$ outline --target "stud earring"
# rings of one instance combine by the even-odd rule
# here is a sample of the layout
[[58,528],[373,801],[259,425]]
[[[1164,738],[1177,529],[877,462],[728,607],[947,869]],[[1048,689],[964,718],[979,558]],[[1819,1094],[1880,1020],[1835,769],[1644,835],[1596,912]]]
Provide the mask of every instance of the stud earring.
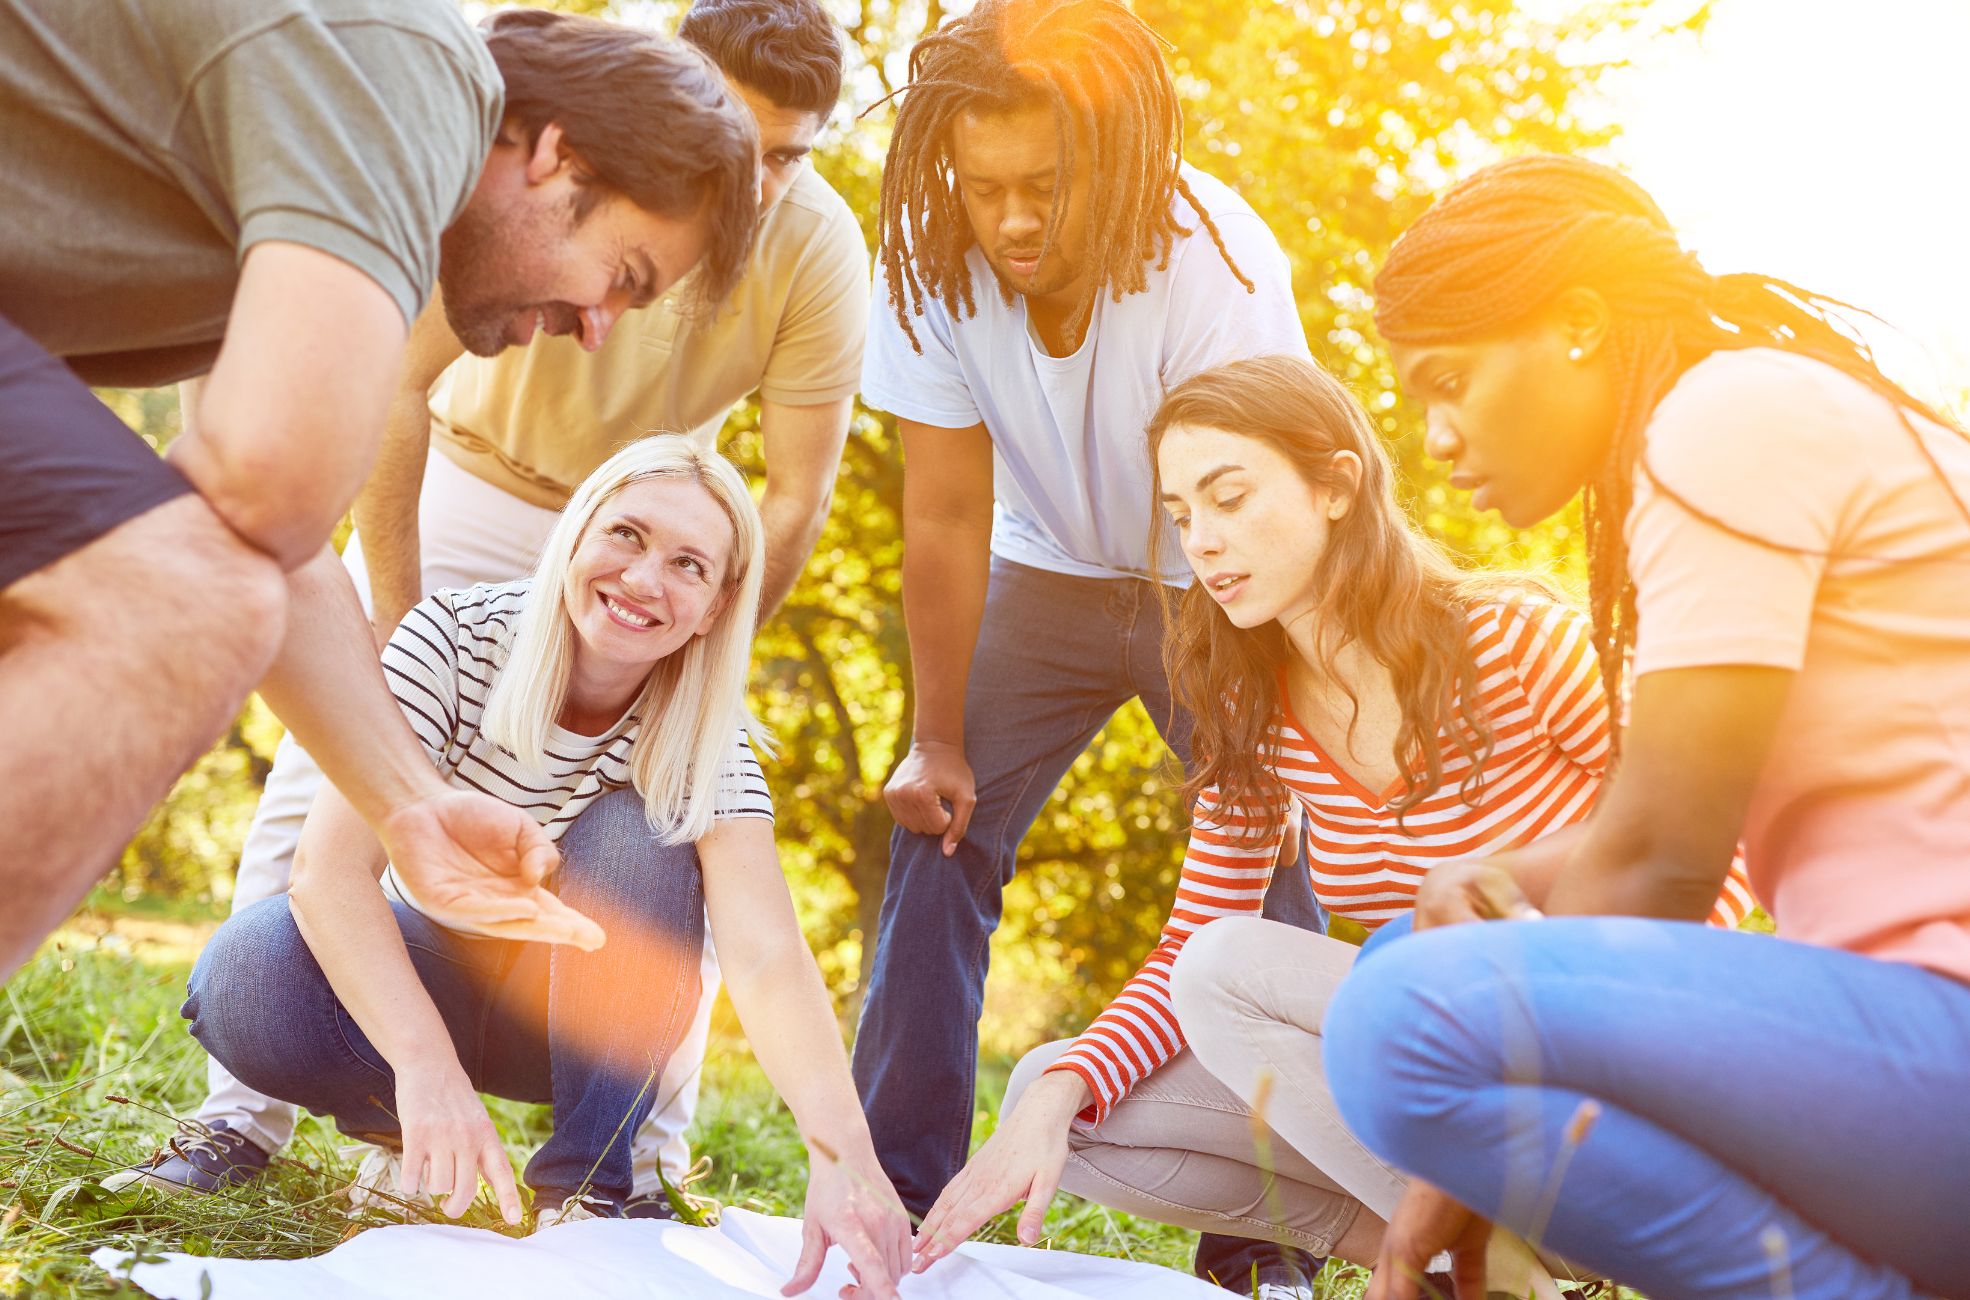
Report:
[[1585,353],[1583,348],[1576,345],[1569,350],[1567,354],[1569,360],[1578,362],[1584,359]]

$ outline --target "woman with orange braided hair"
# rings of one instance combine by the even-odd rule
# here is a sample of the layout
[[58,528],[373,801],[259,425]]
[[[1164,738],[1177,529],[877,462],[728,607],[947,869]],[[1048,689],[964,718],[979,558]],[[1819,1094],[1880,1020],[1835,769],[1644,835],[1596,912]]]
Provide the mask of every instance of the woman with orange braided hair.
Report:
[[[1343,1117],[1372,1151],[1418,1177],[1390,1224],[1371,1298],[1414,1296],[1409,1277],[1441,1248],[1469,1252],[1492,1220],[1657,1297],[1970,1297],[1970,821],[1970,438],[1883,375],[1834,300],[1764,276],[1708,274],[1643,190],[1612,170],[1571,158],[1529,157],[1486,169],[1449,192],[1399,240],[1377,281],[1377,319],[1408,391],[1427,407],[1429,453],[1456,466],[1452,481],[1520,527],[1552,515],[1584,489],[1597,645],[1608,682],[1634,676],[1620,762],[1536,919],[1498,920],[1511,880],[1425,882],[1411,938],[1395,923],[1379,932],[1334,1000],[1325,1024],[1329,1081]],[[1741,835],[1752,881],[1776,918],[1778,939],[1691,925],[1709,905]]]

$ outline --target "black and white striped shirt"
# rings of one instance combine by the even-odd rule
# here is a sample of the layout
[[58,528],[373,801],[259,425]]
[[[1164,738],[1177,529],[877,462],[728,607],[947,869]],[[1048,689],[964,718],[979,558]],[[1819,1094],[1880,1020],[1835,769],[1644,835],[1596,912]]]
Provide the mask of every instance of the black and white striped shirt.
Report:
[[[641,720],[631,712],[599,736],[586,736],[557,727],[551,728],[545,771],[531,771],[480,732],[482,715],[533,584],[525,580],[438,592],[411,609],[381,655],[386,680],[422,745],[449,784],[489,795],[532,814],[556,841],[588,805],[605,793],[632,784],[628,761]],[[773,818],[770,793],[743,728],[717,781],[715,818]],[[386,894],[413,907],[419,906],[391,867],[382,878]]]

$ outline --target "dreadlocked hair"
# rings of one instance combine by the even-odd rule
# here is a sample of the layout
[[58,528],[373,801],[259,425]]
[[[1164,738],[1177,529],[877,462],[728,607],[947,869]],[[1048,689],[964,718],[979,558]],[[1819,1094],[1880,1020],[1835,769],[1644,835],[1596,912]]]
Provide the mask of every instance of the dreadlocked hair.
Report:
[[1842,313],[1858,312],[1847,303],[1759,273],[1713,276],[1686,250],[1654,200],[1635,182],[1609,167],[1566,155],[1528,155],[1486,167],[1448,191],[1398,239],[1374,283],[1377,330],[1392,344],[1463,342],[1519,325],[1571,287],[1591,287],[1607,301],[1612,319],[1605,342],[1617,391],[1617,410],[1607,453],[1584,489],[1584,511],[1596,650],[1609,700],[1619,715],[1625,661],[1635,633],[1635,602],[1623,534],[1644,427],[1657,404],[1687,369],[1715,351],[1771,347],[1826,363],[1868,386],[1899,408],[1948,426],[1946,421],[1881,373],[1870,350]]
[[[889,303],[915,351],[922,352],[910,320],[933,297],[956,319],[975,314],[967,255],[974,242],[950,159],[949,128],[961,112],[1004,113],[1043,104],[1051,109],[1057,130],[1060,176],[1072,175],[1076,148],[1087,147],[1097,180],[1089,192],[1089,256],[1096,272],[1066,325],[1070,338],[1081,336],[1104,287],[1117,299],[1146,288],[1146,265],[1165,270],[1176,236],[1190,234],[1173,215],[1174,197],[1181,194],[1249,294],[1256,288],[1233,261],[1216,224],[1179,173],[1183,119],[1157,34],[1117,0],[981,0],[966,16],[949,21],[914,45],[880,187],[879,240]],[[1069,186],[1059,184],[1042,243],[1042,258],[1058,237]],[[1002,281],[998,289],[1009,306],[1015,292]]]
[[[1445,733],[1468,763],[1458,796],[1474,807],[1483,796],[1483,770],[1495,743],[1470,638],[1470,610],[1480,603],[1516,604],[1529,597],[1556,599],[1550,587],[1533,574],[1465,573],[1437,542],[1412,524],[1394,497],[1395,471],[1365,409],[1340,381],[1306,358],[1281,355],[1242,359],[1201,372],[1170,390],[1146,428],[1158,500],[1164,490],[1158,454],[1167,439],[1186,429],[1218,429],[1270,446],[1314,489],[1342,493],[1351,483],[1338,463],[1339,452],[1352,453],[1361,465],[1346,512],[1333,524],[1313,574],[1316,671],[1358,711],[1359,699],[1329,667],[1352,644],[1388,669],[1402,713],[1392,752],[1406,785],[1391,805],[1399,819],[1444,786]],[[1157,582],[1164,623],[1164,660],[1173,695],[1194,720],[1186,801],[1214,790],[1219,807],[1243,809],[1245,820],[1226,829],[1250,841],[1270,839],[1281,827],[1288,797],[1272,771],[1278,760],[1279,673],[1294,653],[1277,620],[1241,630],[1200,581],[1177,593]]]

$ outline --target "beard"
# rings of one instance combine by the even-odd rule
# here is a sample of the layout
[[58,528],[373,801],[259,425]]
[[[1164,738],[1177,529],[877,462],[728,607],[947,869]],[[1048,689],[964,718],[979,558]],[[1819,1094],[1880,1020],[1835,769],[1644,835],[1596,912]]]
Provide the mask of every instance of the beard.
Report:
[[510,334],[517,321],[539,312],[541,333],[568,334],[579,328],[578,315],[570,305],[552,300],[543,301],[526,291],[531,284],[543,282],[555,250],[580,221],[571,210],[562,222],[550,214],[517,212],[518,203],[496,212],[487,202],[470,202],[457,220],[440,235],[439,292],[448,324],[467,352],[487,358],[514,344]]

